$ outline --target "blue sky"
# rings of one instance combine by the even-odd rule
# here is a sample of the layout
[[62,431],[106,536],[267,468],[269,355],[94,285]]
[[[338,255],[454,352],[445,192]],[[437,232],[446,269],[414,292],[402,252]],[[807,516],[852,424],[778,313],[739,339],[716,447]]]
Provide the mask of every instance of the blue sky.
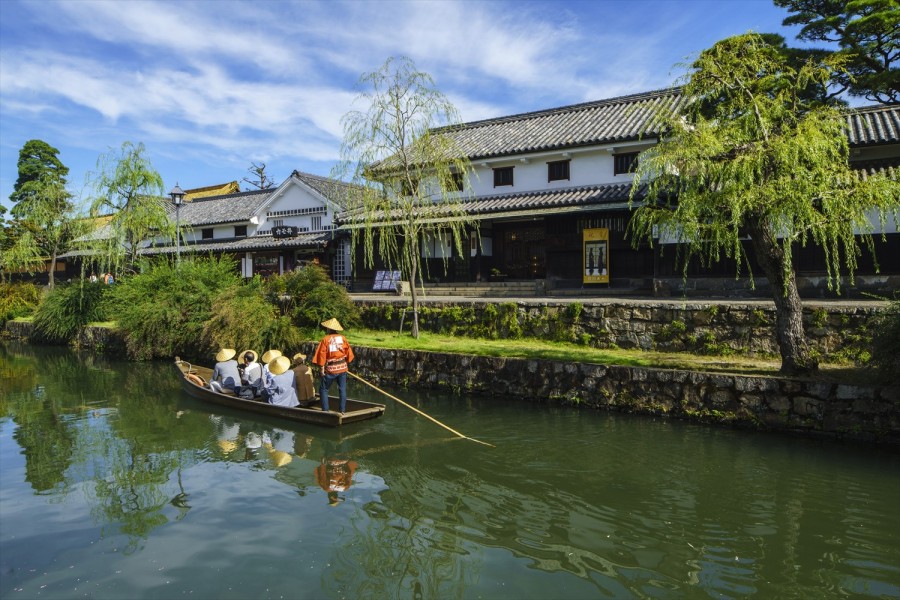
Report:
[[356,83],[362,73],[376,69],[390,56],[407,55],[431,75],[468,121],[648,91],[669,86],[685,71],[681,64],[719,39],[751,30],[782,33],[793,46],[797,29],[780,26],[787,13],[766,0],[437,1],[236,2],[47,0],[32,1],[0,0],[0,200],[7,204],[16,179],[18,152],[28,139],[41,139],[59,149],[73,193],[84,201],[91,196],[88,174],[96,170],[97,158],[127,141],[144,143],[153,165],[162,176],[167,190],[177,183],[186,188],[241,181],[252,161],[266,163],[269,176],[280,182],[294,169],[327,176],[338,157],[342,136],[341,117],[354,106]]

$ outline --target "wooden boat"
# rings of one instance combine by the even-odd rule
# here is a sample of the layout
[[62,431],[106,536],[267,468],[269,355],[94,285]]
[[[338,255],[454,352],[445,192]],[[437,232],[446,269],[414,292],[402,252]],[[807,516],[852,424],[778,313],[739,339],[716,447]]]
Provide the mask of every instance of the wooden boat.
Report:
[[[321,402],[317,399],[294,408],[269,404],[261,401],[241,398],[231,393],[214,391],[207,386],[212,374],[212,369],[191,364],[176,357],[174,362],[183,389],[190,395],[203,401],[295,421],[311,423],[326,426],[336,427],[349,423],[379,417],[385,412],[385,405],[357,400],[348,398],[344,415],[335,411],[322,411]],[[330,406],[339,406],[339,397],[329,396]]]

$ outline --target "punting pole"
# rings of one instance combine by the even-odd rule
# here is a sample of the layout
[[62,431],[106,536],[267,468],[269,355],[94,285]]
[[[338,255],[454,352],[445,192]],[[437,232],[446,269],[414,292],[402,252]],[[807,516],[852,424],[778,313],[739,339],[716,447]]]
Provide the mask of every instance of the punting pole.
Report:
[[455,430],[444,424],[422,411],[398,398],[385,391],[358,375],[348,371],[349,375],[378,391],[386,396],[412,410],[461,438],[491,447],[497,447],[491,444],[469,437]]

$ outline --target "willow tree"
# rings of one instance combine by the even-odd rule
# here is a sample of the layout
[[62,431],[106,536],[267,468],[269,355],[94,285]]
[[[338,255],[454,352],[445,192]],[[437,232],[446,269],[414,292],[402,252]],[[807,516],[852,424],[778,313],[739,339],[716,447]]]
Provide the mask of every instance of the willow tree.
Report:
[[776,311],[776,332],[782,360],[782,372],[792,375],[817,369],[817,362],[808,349],[802,322],[802,310],[792,258],[794,249],[812,243],[823,249],[829,289],[840,290],[842,267],[849,273],[851,282],[863,247],[874,253],[872,215],[877,213],[882,230],[889,215],[897,222],[900,197],[898,182],[882,176],[862,176],[850,168],[845,116],[839,108],[811,101],[808,86],[824,86],[840,68],[838,56],[792,68],[779,50],[754,33],[724,39],[698,56],[684,86],[685,105],[676,113],[660,115],[669,133],[659,144],[641,154],[632,190],[633,201],[642,182],[648,183],[647,198],[634,214],[629,227],[636,241],[657,236],[678,241],[684,250],[680,255],[686,279],[688,261],[695,256],[710,264],[724,255],[737,261],[739,271],[751,268],[742,239],[749,235],[748,248],[771,285]]
[[374,267],[377,256],[390,269],[397,267],[409,284],[413,314],[412,335],[418,337],[418,292],[416,284],[424,268],[422,246],[427,236],[450,242],[458,255],[463,255],[465,237],[475,224],[466,212],[464,202],[472,167],[453,139],[454,126],[460,122],[458,111],[436,87],[431,76],[418,70],[409,58],[388,58],[379,70],[361,76],[359,100],[367,105],[366,111],[351,111],[343,117],[344,138],[341,149],[341,161],[336,174],[357,184],[347,197],[346,219],[351,229],[354,256],[360,246],[363,250],[364,264],[369,268]]
[[100,268],[118,271],[124,268],[133,269],[142,242],[158,235],[174,238],[175,228],[165,209],[163,180],[146,156],[144,145],[124,142],[119,153],[111,151],[98,159],[98,172],[91,177],[96,195],[91,205],[91,216],[109,215],[108,223],[89,242],[96,254],[94,259]]

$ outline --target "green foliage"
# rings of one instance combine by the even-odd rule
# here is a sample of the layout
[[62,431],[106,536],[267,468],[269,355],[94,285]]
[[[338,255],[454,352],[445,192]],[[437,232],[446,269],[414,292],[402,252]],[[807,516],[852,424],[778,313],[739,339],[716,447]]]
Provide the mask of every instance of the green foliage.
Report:
[[37,308],[41,300],[41,289],[31,283],[0,283],[0,326],[8,320],[32,314]]
[[43,182],[52,181],[64,189],[67,182],[66,178],[69,170],[58,158],[59,150],[40,140],[30,140],[25,143],[20,151],[17,164],[18,176],[10,199],[15,205],[10,213],[14,216],[20,218],[27,216],[31,209],[29,205],[35,198],[40,197],[40,191],[34,187]]
[[810,322],[814,327],[819,328],[824,327],[827,323],[828,313],[823,307],[819,307],[814,310],[810,318]]
[[676,319],[660,328],[659,332],[655,335],[655,340],[664,342],[674,340],[682,337],[686,333],[687,327],[684,321]]
[[296,325],[302,328],[316,328],[323,321],[333,317],[338,319],[344,327],[352,327],[360,323],[360,313],[344,287],[333,282],[323,267],[310,264],[292,272],[268,278],[265,284],[265,293],[270,302],[282,308],[282,313],[291,318]]
[[871,354],[871,364],[878,369],[885,380],[894,383],[900,383],[900,298],[895,298],[890,303],[889,307],[876,318],[872,327]]
[[[853,276],[863,246],[873,252],[871,213],[880,214],[882,227],[890,214],[900,219],[900,185],[882,175],[860,178],[850,167],[844,115],[835,108],[810,101],[806,92],[841,70],[841,59],[833,57],[795,69],[779,50],[754,33],[724,39],[699,55],[683,89],[683,105],[659,116],[658,125],[670,132],[659,144],[641,153],[632,189],[632,201],[646,188],[646,197],[628,225],[635,244],[645,240],[653,244],[658,237],[682,242],[681,260],[684,277],[691,258],[699,257],[704,264],[719,262],[723,255],[734,260],[740,270],[749,266],[749,248],[775,291],[774,301],[788,316],[780,322],[778,336],[785,373],[797,373],[814,369],[802,329],[801,303],[796,292],[793,249],[813,242],[824,251],[828,285],[839,292],[841,268]],[[749,233],[750,241],[746,247],[741,239]]]
[[[431,76],[418,70],[409,58],[389,58],[378,70],[361,76],[359,100],[369,106],[365,112],[352,111],[343,117],[344,138],[341,149],[341,163],[334,173],[336,178],[352,180],[355,185],[346,200],[350,222],[360,225],[352,230],[353,248],[362,247],[366,266],[373,266],[377,258],[390,268],[399,268],[409,285],[413,310],[419,312],[417,283],[424,275],[421,240],[430,239],[452,244],[460,256],[464,251],[463,245],[475,223],[464,207],[465,194],[472,194],[467,180],[473,169],[452,135],[452,126],[460,121],[458,112],[449,100],[437,89]],[[418,337],[418,326],[413,319],[413,337]],[[442,253],[446,266],[448,257]]]
[[785,26],[803,25],[797,39],[815,42],[837,43],[838,49],[835,53],[847,60],[847,72],[835,73],[834,82],[838,87],[837,92],[848,90],[852,96],[862,96],[871,101],[892,104],[900,103],[900,83],[898,83],[897,64],[900,59],[898,52],[897,33],[900,28],[900,8],[895,0],[850,0],[838,2],[831,0],[775,0],[776,5],[786,9],[793,14],[782,21]]
[[98,284],[92,284],[83,280],[77,283],[61,286],[50,292],[41,304],[35,314],[34,322],[36,337],[46,342],[59,343],[71,341],[82,327],[91,322],[104,320],[103,300],[106,287]]
[[91,215],[112,214],[109,224],[86,243],[95,251],[95,262],[101,271],[111,270],[117,273],[123,270],[132,270],[136,264],[140,243],[158,235],[168,236],[175,239],[175,223],[169,218],[165,208],[167,200],[163,199],[164,189],[162,178],[145,155],[145,145],[124,142],[118,154],[112,151],[98,159],[98,172],[90,176],[96,195],[91,205]]
[[283,316],[273,320],[261,330],[261,340],[260,348],[278,348],[289,354],[293,349],[297,349],[305,342],[309,339],[292,321],[289,317]]
[[273,328],[279,318],[273,305],[268,301],[263,293],[263,282],[258,276],[243,285],[233,285],[221,291],[212,302],[211,316],[203,326],[202,343],[203,348],[209,350],[222,347],[234,348],[240,351],[247,349],[259,349],[265,346],[263,332]]
[[125,334],[127,352],[132,359],[144,360],[159,357],[171,357],[177,354],[197,357],[210,350],[203,338],[204,325],[213,315],[213,302],[223,291],[240,283],[235,263],[230,257],[183,260],[179,268],[165,261],[156,262],[137,275],[120,280],[113,286],[110,294],[109,311]]

